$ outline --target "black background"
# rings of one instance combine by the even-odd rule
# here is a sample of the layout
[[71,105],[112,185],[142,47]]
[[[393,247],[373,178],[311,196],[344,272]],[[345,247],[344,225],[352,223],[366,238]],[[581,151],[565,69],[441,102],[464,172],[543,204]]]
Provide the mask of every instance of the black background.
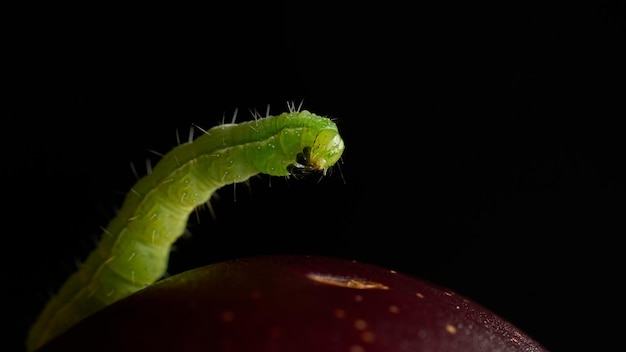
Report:
[[207,128],[230,118],[238,107],[238,121],[250,119],[249,109],[282,113],[290,100],[306,109],[336,119],[347,146],[341,165],[328,177],[301,180],[261,177],[251,180],[249,189],[243,185],[224,187],[212,203],[218,218],[214,221],[205,209],[189,224],[192,235],[180,240],[171,256],[170,274],[231,258],[262,254],[296,253],[338,256],[377,264],[448,287],[498,313],[553,351],[611,346],[622,316],[620,240],[624,233],[624,146],[623,139],[624,99],[623,38],[625,6],[610,2],[579,5],[498,6],[477,4],[429,6],[395,4],[391,2],[342,4],[314,2],[240,3],[188,8],[183,6],[35,8],[22,11],[9,35],[12,47],[4,54],[13,59],[6,72],[15,76],[8,99],[19,107],[6,114],[4,173],[11,200],[5,213],[7,247],[2,258],[5,270],[2,291],[11,313],[3,333],[20,348],[28,327],[45,302],[87,254],[135,179],[128,164],[132,162],[143,175],[145,159],[159,160],[149,149],[164,153],[177,144],[176,131],[185,139],[192,123]]

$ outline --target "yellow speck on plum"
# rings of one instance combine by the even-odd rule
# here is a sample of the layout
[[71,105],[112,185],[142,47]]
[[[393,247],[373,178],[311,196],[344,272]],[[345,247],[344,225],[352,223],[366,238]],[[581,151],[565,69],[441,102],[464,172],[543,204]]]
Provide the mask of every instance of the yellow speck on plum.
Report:
[[348,352],[365,352],[365,350],[362,346],[358,345],[354,345],[350,347]]
[[333,316],[338,319],[342,319],[346,317],[347,316],[347,312],[343,309],[335,309],[333,312]]
[[457,332],[457,331],[456,327],[450,324],[447,324],[445,329],[446,329],[447,332],[451,334],[456,334]]
[[376,336],[374,332],[370,331],[366,331],[362,333],[361,338],[363,342],[368,343],[372,343],[376,340]]
[[361,319],[357,319],[356,321],[355,319],[354,325],[355,329],[360,330],[364,330],[366,329],[368,324],[367,323],[365,320]]
[[235,318],[235,316],[234,312],[227,310],[221,312],[220,318],[223,322],[228,323],[233,322]]

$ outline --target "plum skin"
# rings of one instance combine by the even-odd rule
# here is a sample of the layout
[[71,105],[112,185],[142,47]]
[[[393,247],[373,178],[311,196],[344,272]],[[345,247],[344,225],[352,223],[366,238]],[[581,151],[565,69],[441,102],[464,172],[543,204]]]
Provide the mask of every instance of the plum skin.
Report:
[[237,259],[209,265],[166,278],[94,314],[43,347],[40,352],[63,351],[286,351],[363,352],[446,351],[547,351],[542,345],[504,319],[476,303],[450,290],[419,279],[377,266],[340,258],[298,255],[273,255]]

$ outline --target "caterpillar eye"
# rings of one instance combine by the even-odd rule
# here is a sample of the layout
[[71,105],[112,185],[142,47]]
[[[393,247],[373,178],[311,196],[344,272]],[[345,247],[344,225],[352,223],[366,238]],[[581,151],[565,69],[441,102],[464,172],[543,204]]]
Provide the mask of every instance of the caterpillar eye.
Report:
[[297,164],[289,164],[287,167],[287,171],[288,171],[290,175],[300,175],[302,172],[302,166]]
[[309,166],[310,164],[310,158],[311,148],[309,147],[304,147],[302,152],[297,154],[296,158],[296,162],[305,166]]
[[311,147],[304,147],[302,152],[298,153],[296,156],[296,162],[288,165],[287,170],[290,174],[296,176],[305,174],[312,171],[317,169],[312,165],[310,157]]
[[303,176],[315,170],[312,167],[296,163],[295,164],[291,164],[287,166],[287,170],[291,176],[298,178],[299,176]]

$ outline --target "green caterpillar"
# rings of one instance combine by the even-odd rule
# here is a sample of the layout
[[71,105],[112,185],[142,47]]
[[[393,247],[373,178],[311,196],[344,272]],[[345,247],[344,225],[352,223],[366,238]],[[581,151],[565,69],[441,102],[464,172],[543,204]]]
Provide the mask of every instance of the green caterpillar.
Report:
[[242,182],[259,173],[275,176],[288,176],[314,171],[327,172],[341,157],[345,147],[334,121],[288,104],[289,112],[236,124],[224,124],[211,128],[194,141],[174,148],[159,161],[150,174],[138,180],[127,195],[120,210],[104,230],[100,242],[76,273],[71,275],[58,292],[46,305],[31,328],[26,343],[28,351],[33,351],[94,312],[153,283],[162,277],[166,269],[171,246],[184,232],[189,215],[197,207],[206,203],[214,192],[225,185]]

